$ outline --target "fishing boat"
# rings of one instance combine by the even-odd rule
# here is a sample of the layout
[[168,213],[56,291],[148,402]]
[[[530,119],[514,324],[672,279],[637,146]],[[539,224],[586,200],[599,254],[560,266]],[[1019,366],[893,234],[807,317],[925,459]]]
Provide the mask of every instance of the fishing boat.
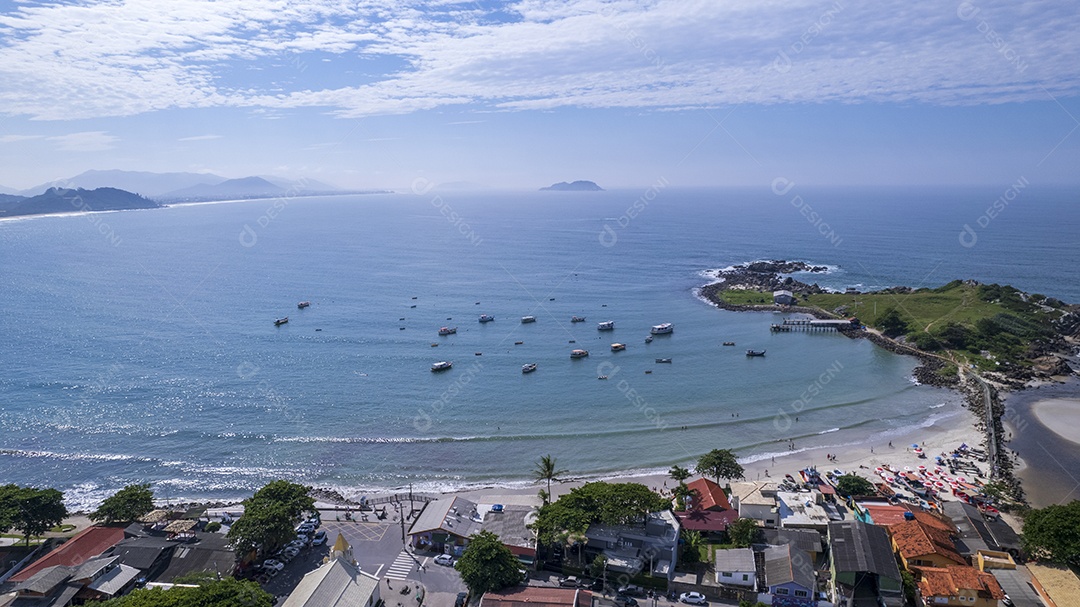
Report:
[[615,326],[614,321],[605,321],[598,323],[597,327],[598,331],[610,331],[614,330]]
[[650,343],[652,342],[654,338],[650,335],[645,338],[645,343]]
[[479,318],[479,322],[481,323],[485,323],[490,322],[495,320],[496,319],[492,316],[487,314],[481,314]]
[[751,349],[746,350],[746,356],[751,357],[761,357],[765,356],[766,350],[761,350],[759,351]]
[[669,334],[673,332],[673,323],[662,323],[662,324],[651,327],[650,333],[655,335],[664,334]]
[[657,363],[668,363],[668,364],[672,363],[672,359],[670,358],[658,358],[654,360]]
[[621,343],[615,343],[611,344],[611,351],[614,352],[622,351],[626,349],[626,345]]
[[441,336],[451,335],[457,333],[457,327],[441,327],[437,333]]
[[533,372],[537,370],[537,363],[528,363],[522,366],[522,373],[525,374]]
[[570,359],[578,359],[587,357],[590,353],[586,350],[582,349],[574,349],[570,354]]
[[532,323],[536,322],[536,318],[533,316],[523,316],[521,319],[521,323],[524,324]]
[[297,304],[297,308],[299,309],[303,309],[308,307],[311,305],[310,301],[302,301]]
[[585,322],[586,318],[582,316],[572,316],[571,321],[573,323],[581,322]]
[[289,318],[287,317],[283,317],[275,320],[274,323],[275,326],[280,326],[289,322]]
[[728,342],[723,342],[723,346],[734,346],[736,345],[735,342],[731,341],[726,341]]
[[450,361],[442,361],[431,364],[431,371],[435,372],[448,370],[448,369],[452,368],[453,363]]

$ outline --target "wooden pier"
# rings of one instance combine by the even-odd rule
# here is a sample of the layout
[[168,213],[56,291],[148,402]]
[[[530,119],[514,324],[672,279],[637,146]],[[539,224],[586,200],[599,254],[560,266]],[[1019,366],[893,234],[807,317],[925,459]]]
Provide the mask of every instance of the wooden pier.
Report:
[[806,319],[786,319],[780,324],[772,324],[770,328],[772,332],[813,331],[845,331],[857,328],[856,324],[850,320],[828,320]]

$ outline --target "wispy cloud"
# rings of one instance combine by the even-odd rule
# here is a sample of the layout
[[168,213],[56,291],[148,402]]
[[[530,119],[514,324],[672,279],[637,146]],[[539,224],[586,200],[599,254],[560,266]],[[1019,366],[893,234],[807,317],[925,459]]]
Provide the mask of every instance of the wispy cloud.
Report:
[[461,125],[476,124],[480,124],[488,121],[482,120],[464,120],[462,121],[456,121],[447,123],[447,125]]
[[14,143],[32,140],[41,139],[44,137],[40,135],[17,135],[13,134],[9,135],[0,136],[0,144]]
[[182,142],[211,140],[223,138],[221,135],[211,134],[205,134],[207,135],[202,135],[185,137],[179,138],[178,141]]
[[[470,110],[542,110],[563,107],[675,110],[736,104],[914,102],[944,105],[985,104],[1046,99],[1047,94],[1080,94],[1080,36],[1080,10],[1052,0],[974,0],[957,5],[896,0],[849,6],[845,0],[766,3],[736,0],[721,2],[641,2],[634,0],[524,0],[488,10],[472,4],[374,0],[362,3],[315,0],[301,3],[284,0],[175,0],[165,12],[149,0],[119,0],[110,3],[22,4],[0,11],[0,112],[54,120],[132,115],[170,108],[229,107],[276,109],[312,107],[352,117],[467,105]],[[385,68],[354,83],[307,67],[326,58],[308,53],[333,54],[344,62],[375,58]],[[293,77],[263,81],[240,75],[288,72]]]
[[85,131],[64,135],[47,137],[46,139],[56,143],[56,149],[63,151],[87,152],[108,150],[114,148],[114,142],[119,139],[102,131]]

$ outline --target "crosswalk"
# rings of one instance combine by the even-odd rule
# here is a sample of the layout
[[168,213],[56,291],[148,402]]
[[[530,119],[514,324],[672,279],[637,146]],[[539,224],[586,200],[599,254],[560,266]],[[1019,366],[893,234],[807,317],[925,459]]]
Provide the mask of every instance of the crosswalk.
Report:
[[383,577],[393,580],[405,580],[412,571],[416,564],[412,555],[403,550],[396,558],[392,564],[388,567]]

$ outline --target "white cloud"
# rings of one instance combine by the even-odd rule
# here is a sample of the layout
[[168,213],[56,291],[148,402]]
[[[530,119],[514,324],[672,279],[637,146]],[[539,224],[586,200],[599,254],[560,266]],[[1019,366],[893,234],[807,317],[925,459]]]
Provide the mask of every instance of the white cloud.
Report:
[[219,139],[224,136],[213,134],[208,134],[204,135],[192,136],[180,138],[176,141],[184,142],[193,141],[199,141]]
[[87,152],[108,150],[114,148],[114,143],[118,138],[101,131],[89,131],[48,137],[45,139],[56,143],[56,149],[63,151]]
[[13,134],[9,135],[0,136],[0,144],[15,143],[32,140],[40,139],[44,136],[38,135],[17,135]]
[[[349,117],[405,113],[451,105],[473,105],[472,110],[533,110],[559,107],[681,109],[737,104],[915,102],[950,105],[1024,101],[1080,93],[1080,36],[1080,13],[1067,3],[1036,0],[1020,4],[1003,0],[948,3],[911,3],[900,0],[854,5],[845,0],[772,2],[744,0],[587,0],[580,2],[525,0],[503,7],[498,18],[469,3],[434,3],[382,0],[360,3],[320,0],[298,3],[285,0],[175,0],[165,12],[155,0],[118,0],[112,3],[14,6],[0,13],[0,112],[47,120],[131,115],[169,108],[229,106],[268,109],[318,107]],[[373,58],[383,69],[356,83],[341,82],[347,68],[332,74],[308,68],[326,60],[324,53],[342,58],[335,65]]]

